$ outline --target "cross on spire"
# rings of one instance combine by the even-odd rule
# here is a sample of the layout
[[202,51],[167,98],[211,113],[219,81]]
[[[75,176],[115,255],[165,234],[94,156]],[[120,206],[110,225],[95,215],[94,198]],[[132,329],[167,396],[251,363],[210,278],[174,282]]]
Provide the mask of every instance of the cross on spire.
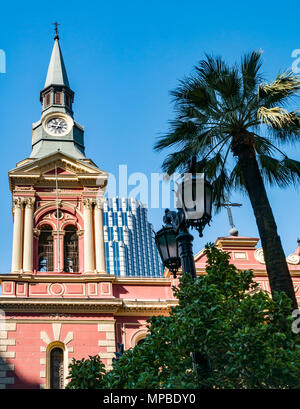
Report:
[[220,205],[227,208],[228,217],[231,228],[229,232],[229,234],[233,236],[237,236],[238,235],[238,231],[235,227],[233,220],[231,209],[231,207],[239,207],[243,205],[238,203],[233,203],[229,202],[229,199],[227,193],[225,193],[225,203],[223,203]]
[[55,23],[51,23],[55,26],[55,35],[54,39],[59,39],[58,30],[58,26],[61,25],[57,22],[53,22]]

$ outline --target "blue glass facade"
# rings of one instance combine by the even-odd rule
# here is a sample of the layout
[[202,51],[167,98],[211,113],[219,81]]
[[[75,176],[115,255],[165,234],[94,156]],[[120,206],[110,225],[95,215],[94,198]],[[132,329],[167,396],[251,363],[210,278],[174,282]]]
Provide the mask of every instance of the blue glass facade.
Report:
[[159,255],[154,240],[154,234],[152,225],[148,222],[147,215],[147,210],[140,202],[133,198],[110,198],[104,203],[103,210],[104,234],[107,273],[119,276],[124,276],[159,277],[163,276],[164,269],[160,260]]

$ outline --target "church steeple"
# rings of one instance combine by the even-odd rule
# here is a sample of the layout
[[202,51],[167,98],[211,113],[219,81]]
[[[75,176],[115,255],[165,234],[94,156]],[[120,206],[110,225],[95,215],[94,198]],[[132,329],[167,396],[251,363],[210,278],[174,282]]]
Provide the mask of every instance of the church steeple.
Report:
[[47,76],[44,88],[46,88],[51,85],[60,85],[64,86],[69,87],[69,83],[62,54],[59,43],[59,39],[58,35],[56,35],[51,57],[48,70]]
[[54,38],[54,44],[51,56],[46,79],[44,87],[40,95],[40,100],[42,104],[42,113],[53,111],[53,108],[60,111],[73,115],[72,106],[74,98],[74,92],[71,90],[59,42],[59,37],[56,30],[56,34]]
[[59,42],[59,37],[57,31],[57,27],[58,23],[55,23],[56,27],[55,31],[54,44],[48,68],[46,80],[44,88],[40,91],[40,100],[42,104],[42,111],[41,120],[33,124],[32,143],[32,152],[29,158],[40,158],[57,151],[70,155],[77,159],[85,159],[84,149],[84,128],[73,120],[73,114],[72,105],[74,98],[74,93],[70,87],[66,69]]

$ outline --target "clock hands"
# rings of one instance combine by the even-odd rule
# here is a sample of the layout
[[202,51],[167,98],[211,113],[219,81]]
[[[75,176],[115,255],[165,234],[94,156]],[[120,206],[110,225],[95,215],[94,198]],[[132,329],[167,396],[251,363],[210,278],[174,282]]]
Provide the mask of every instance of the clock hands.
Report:
[[64,132],[67,128],[67,125],[64,119],[58,118],[54,118],[48,122],[48,129],[52,130],[52,132],[56,134],[60,134]]

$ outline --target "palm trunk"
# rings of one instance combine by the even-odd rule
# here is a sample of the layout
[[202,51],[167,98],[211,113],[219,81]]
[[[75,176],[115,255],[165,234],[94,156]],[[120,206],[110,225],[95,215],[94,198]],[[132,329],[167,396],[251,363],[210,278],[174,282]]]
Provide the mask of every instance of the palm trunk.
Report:
[[275,291],[280,292],[284,292],[291,299],[293,310],[298,308],[292,280],[288,268],[284,252],[282,247],[281,240],[277,232],[277,227],[269,201],[266,192],[264,184],[255,155],[251,150],[246,148],[237,152],[239,163],[254,213],[262,245],[272,296]]

